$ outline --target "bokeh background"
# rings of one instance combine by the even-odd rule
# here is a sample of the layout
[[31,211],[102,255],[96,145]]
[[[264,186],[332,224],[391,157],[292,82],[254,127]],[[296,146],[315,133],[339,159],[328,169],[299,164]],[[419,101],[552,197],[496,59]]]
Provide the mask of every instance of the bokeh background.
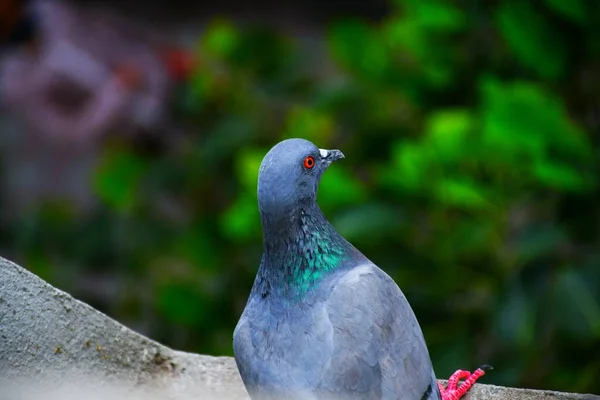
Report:
[[232,355],[231,334],[244,305],[261,257],[261,234],[256,199],[257,168],[265,152],[281,138],[304,137],[325,148],[340,148],[347,156],[324,176],[319,195],[320,207],[340,232],[399,282],[420,320],[439,377],[486,363],[496,367],[483,381],[505,385],[600,393],[600,192],[599,187],[600,2],[577,0],[502,1],[446,0],[251,2],[224,0],[207,4],[159,1],[85,2],[1,0],[0,145],[2,193],[0,197],[0,254],[130,327],[176,349],[215,355]]

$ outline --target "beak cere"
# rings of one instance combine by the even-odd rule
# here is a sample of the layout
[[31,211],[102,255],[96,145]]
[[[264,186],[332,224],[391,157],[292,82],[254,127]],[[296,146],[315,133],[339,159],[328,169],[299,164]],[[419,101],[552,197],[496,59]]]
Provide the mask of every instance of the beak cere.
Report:
[[335,149],[331,150],[323,149],[319,149],[320,154],[324,161],[326,161],[330,163],[336,161],[345,157],[343,153],[339,150]]

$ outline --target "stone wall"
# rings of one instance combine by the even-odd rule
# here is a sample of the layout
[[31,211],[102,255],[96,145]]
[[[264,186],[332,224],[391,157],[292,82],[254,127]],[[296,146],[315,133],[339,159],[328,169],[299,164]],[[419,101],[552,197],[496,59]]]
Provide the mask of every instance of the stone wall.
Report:
[[[0,258],[0,389],[0,400],[74,399],[83,398],[87,400],[124,398],[131,399],[248,399],[233,360],[229,357],[213,357],[174,351],[136,333],[67,294],[51,286],[31,273],[15,264]],[[480,384],[476,384],[464,400],[502,399],[521,400],[559,400],[575,399],[600,400],[600,396],[509,388]]]

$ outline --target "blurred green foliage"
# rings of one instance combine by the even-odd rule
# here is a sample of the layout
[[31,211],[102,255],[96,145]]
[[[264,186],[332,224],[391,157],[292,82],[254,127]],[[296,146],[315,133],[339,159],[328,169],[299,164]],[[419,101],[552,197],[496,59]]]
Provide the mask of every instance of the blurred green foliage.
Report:
[[[174,111],[193,133],[184,137],[164,138],[165,147],[150,153],[123,139],[107,144],[94,178],[100,206],[90,215],[77,215],[67,205],[47,204],[11,228],[9,241],[20,263],[127,324],[179,349],[214,354],[232,354],[231,333],[243,308],[261,257],[261,232],[256,200],[257,169],[265,152],[280,139],[303,136],[323,147],[342,148],[347,158],[326,172],[319,194],[320,206],[340,232],[395,278],[408,297],[423,327],[439,377],[488,362],[496,368],[484,380],[497,384],[600,393],[600,198],[598,171],[597,103],[600,81],[593,75],[600,63],[600,4],[578,0],[515,1],[431,0],[397,0],[389,17],[376,24],[357,19],[340,20],[329,27],[320,49],[266,29],[243,29],[225,20],[215,20],[198,43],[198,68],[179,98]],[[116,276],[118,284],[113,297],[95,301],[70,278],[82,273]]]

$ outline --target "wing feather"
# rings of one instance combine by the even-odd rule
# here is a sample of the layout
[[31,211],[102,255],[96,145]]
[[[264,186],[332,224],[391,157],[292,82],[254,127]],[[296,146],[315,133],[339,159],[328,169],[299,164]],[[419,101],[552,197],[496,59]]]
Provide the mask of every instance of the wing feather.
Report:
[[428,351],[420,327],[408,302],[394,281],[379,268],[371,264],[367,264],[348,271],[335,285],[325,305],[328,317],[333,327],[332,355],[329,368],[323,372],[321,384],[322,389],[333,397],[340,395],[345,398],[388,400],[429,400],[440,399],[435,384],[435,378]]

